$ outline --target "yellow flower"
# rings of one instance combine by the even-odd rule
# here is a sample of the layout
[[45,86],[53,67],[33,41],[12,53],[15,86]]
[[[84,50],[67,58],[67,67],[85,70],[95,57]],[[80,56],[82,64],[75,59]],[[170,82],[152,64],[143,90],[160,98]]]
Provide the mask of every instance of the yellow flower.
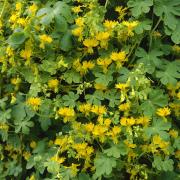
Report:
[[29,9],[30,13],[35,14],[38,8],[36,4],[33,3],[29,8],[28,11]]
[[119,83],[115,85],[116,88],[121,90],[124,91],[130,86],[128,84],[120,83]]
[[108,30],[112,30],[117,24],[117,22],[115,21],[105,20],[104,25]]
[[102,91],[107,89],[107,87],[103,84],[97,83],[96,82],[94,86],[96,90],[102,90]]
[[139,23],[138,21],[134,21],[130,22],[126,21],[123,21],[122,24],[126,27],[128,32],[128,36],[132,36],[135,34],[132,32],[134,29]]
[[12,49],[9,45],[6,49],[6,53],[8,57],[10,57],[14,55],[14,52],[13,47]]
[[16,5],[16,10],[19,11],[22,9],[22,3],[21,2],[17,2]]
[[95,39],[91,38],[92,39],[86,39],[83,41],[84,47],[85,45],[88,49],[88,53],[93,53],[93,47],[94,47],[98,46],[99,42]]
[[94,124],[92,123],[87,123],[89,124],[85,124],[84,126],[86,130],[86,131],[91,132],[93,132],[94,126]]
[[87,73],[88,71],[89,70],[94,68],[95,64],[93,62],[89,61],[83,61],[82,65],[80,69],[80,74],[82,75]]
[[32,50],[30,49],[24,49],[26,50],[22,50],[20,53],[20,56],[26,60],[29,60],[32,55]]
[[18,18],[17,20],[17,24],[18,24],[24,27],[27,25],[27,20],[23,18]]
[[30,147],[33,149],[36,148],[37,144],[35,141],[33,141],[30,143]]
[[178,136],[178,131],[177,131],[173,129],[169,131],[169,135],[173,137],[173,138],[177,138]]
[[73,177],[75,177],[76,176],[78,171],[79,171],[77,167],[80,165],[78,164],[76,164],[72,163],[72,164],[69,168],[71,169]]
[[59,115],[64,117],[64,122],[66,122],[73,118],[75,116],[75,112],[74,109],[65,107],[64,108],[60,108],[58,111],[58,113]]
[[104,136],[106,131],[107,131],[107,127],[99,125],[95,125],[94,130],[93,129],[92,133],[94,136],[98,136],[103,137]]
[[16,23],[16,21],[18,18],[18,14],[15,13],[11,15],[9,21],[11,23]]
[[92,112],[98,115],[101,115],[106,113],[106,107],[104,106],[99,106],[95,105],[91,108],[91,112]]
[[129,147],[127,148],[132,148],[133,150],[136,146],[136,144],[131,143],[127,140],[124,140],[124,143]]
[[83,113],[87,116],[88,116],[91,111],[91,104],[87,103],[85,104],[83,104],[79,106],[79,111]]
[[128,8],[125,7],[125,8],[122,6],[117,6],[115,9],[116,13],[117,11],[119,15],[118,19],[120,20],[124,19],[124,17],[127,13],[126,12]]
[[114,126],[112,129],[112,131],[114,135],[115,136],[121,132],[121,128],[117,126]]
[[105,73],[109,70],[107,69],[108,67],[112,62],[112,60],[108,58],[103,58],[105,59],[99,58],[97,60],[97,64],[101,66],[102,66],[104,74]]
[[122,103],[124,104],[119,105],[119,110],[122,111],[129,111],[130,109],[130,103],[128,102],[126,103]]
[[78,37],[82,36],[83,31],[83,27],[78,27],[72,30],[72,34],[75,36],[79,36]]
[[8,125],[4,123],[0,123],[0,130],[8,131],[9,127]]
[[163,107],[165,108],[161,108],[157,109],[157,110],[156,114],[162,117],[166,117],[166,116],[170,115],[171,112],[169,108],[167,107]]
[[151,120],[147,117],[143,116],[138,118],[137,117],[136,124],[140,124],[144,126],[148,126],[148,125],[150,121]]
[[118,53],[117,52],[113,52],[111,55],[111,59],[115,61],[115,62],[119,61],[122,62],[127,61],[126,56],[126,52],[124,51],[122,51]]
[[31,178],[30,176],[29,180],[36,180],[34,173],[32,176],[31,174]]
[[33,107],[34,110],[38,110],[40,105],[41,105],[41,99],[37,97],[31,97],[27,99],[27,104]]
[[135,120],[132,116],[131,118],[122,117],[120,120],[120,124],[123,126],[133,126],[135,124]]
[[100,41],[107,40],[109,39],[110,35],[110,33],[108,32],[100,32],[96,35],[96,39]]
[[53,39],[49,36],[45,34],[39,36],[41,42],[40,47],[40,48],[44,49],[45,48],[45,44],[49,44],[52,43]]
[[173,47],[172,45],[172,50],[177,53],[179,53],[180,51],[180,46],[178,45],[174,45]]
[[107,127],[109,127],[112,121],[108,118],[104,120],[104,125]]
[[60,82],[56,79],[52,79],[48,81],[48,86],[49,88],[54,90],[57,91],[59,83]]
[[72,8],[71,8],[73,12],[79,14],[77,13],[82,12],[81,7],[83,6],[76,6]]
[[75,24],[78,26],[84,26],[84,18],[82,17],[77,17],[79,18],[75,19]]
[[21,79],[18,77],[16,78],[12,78],[11,80],[11,84],[16,85],[20,84],[21,83]]
[[30,158],[31,154],[30,152],[26,151],[24,153],[23,151],[23,156],[25,160],[28,160]]
[[52,158],[51,156],[51,161],[54,161],[60,164],[62,164],[65,160],[67,158],[63,157],[53,156]]

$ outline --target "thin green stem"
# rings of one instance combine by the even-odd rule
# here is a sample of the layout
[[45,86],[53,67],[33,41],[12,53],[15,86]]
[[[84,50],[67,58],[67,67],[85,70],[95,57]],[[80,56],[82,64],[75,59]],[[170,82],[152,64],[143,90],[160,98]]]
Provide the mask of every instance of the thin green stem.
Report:
[[106,9],[109,2],[109,0],[106,0],[105,7]]
[[7,1],[8,0],[5,0],[3,6],[3,7],[0,14],[0,18],[1,18],[4,12]]
[[150,37],[149,47],[149,51],[150,51],[152,44],[152,37],[155,30],[156,30],[162,19],[161,16],[152,30],[149,35]]

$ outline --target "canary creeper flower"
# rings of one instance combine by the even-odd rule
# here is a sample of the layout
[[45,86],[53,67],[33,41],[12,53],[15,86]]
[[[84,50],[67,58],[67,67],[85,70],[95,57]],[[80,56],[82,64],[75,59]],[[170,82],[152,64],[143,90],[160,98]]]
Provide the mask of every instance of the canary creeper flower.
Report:
[[75,116],[75,112],[74,109],[65,107],[64,108],[60,108],[58,111],[58,113],[61,117],[62,115],[64,119],[64,122],[68,122],[70,120]]
[[59,81],[56,79],[52,79],[48,81],[48,87],[56,92],[57,92],[59,84]]
[[31,97],[27,99],[26,103],[31,106],[34,110],[38,110],[40,105],[41,105],[41,99],[37,97]]
[[39,37],[41,43],[40,44],[40,48],[44,49],[45,48],[45,44],[49,44],[52,43],[53,39],[49,36],[45,34],[41,35]]
[[115,89],[116,88],[120,90],[124,91],[130,86],[128,84],[120,83],[119,83],[115,85]]
[[30,146],[32,149],[35,149],[37,145],[38,144],[34,141],[31,141]]
[[171,112],[169,108],[167,107],[163,107],[165,108],[161,108],[157,109],[156,114],[162,117],[166,117],[166,116],[170,115]]
[[99,43],[96,39],[90,38],[92,39],[86,39],[83,41],[84,47],[85,45],[88,49],[88,53],[90,53],[90,54],[94,52],[93,49],[93,47],[97,47]]
[[34,2],[28,9],[30,13],[35,14],[38,9],[38,7]]

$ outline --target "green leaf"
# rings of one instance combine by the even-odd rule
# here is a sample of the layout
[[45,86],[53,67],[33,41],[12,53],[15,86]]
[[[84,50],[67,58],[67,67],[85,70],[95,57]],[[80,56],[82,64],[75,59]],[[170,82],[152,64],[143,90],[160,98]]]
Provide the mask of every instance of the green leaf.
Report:
[[144,0],[146,1],[142,0],[130,0],[130,2],[129,0],[127,4],[131,9],[132,15],[135,17],[137,17],[145,13],[148,13],[150,9],[150,8],[153,4],[153,1],[151,0]]
[[70,32],[68,32],[64,34],[60,42],[60,48],[64,51],[69,51],[72,47],[72,36]]
[[64,17],[62,16],[56,16],[55,19],[55,27],[56,31],[61,32],[66,32],[68,27],[68,25]]
[[113,79],[112,75],[110,74],[112,73],[101,74],[103,73],[95,73],[95,75],[97,78],[95,80],[96,83],[98,83],[102,84],[106,86],[108,86],[108,85]]
[[16,48],[20,45],[25,41],[26,37],[24,33],[25,32],[16,32],[14,33],[9,37],[8,42],[12,47]]
[[12,108],[12,117],[16,120],[14,121],[19,121],[23,120],[26,116],[25,108],[24,103],[20,103],[16,105]]
[[44,60],[41,66],[40,64],[40,68],[41,67],[43,71],[48,72],[52,75],[55,74],[58,67],[57,66],[57,62],[53,61],[49,59],[50,60]]
[[7,120],[11,118],[11,109],[7,109],[6,111],[0,111],[0,123],[6,123]]
[[157,170],[162,171],[173,171],[173,165],[174,163],[172,159],[169,159],[169,157],[166,157],[163,161],[161,157],[162,156],[156,156],[155,155],[154,160],[152,164],[154,168],[155,167]]
[[166,106],[168,103],[168,96],[164,94],[163,90],[159,89],[152,89],[150,93],[149,94],[148,99],[145,101],[140,105],[140,109],[143,111],[144,115],[148,116],[152,116],[155,112],[157,108]]
[[103,175],[110,175],[112,171],[113,168],[116,167],[116,162],[115,158],[111,158],[101,154],[102,155],[97,155],[97,156],[94,161],[94,164],[96,169],[95,176],[97,177],[101,177]]
[[151,74],[155,71],[155,68],[161,66],[162,63],[160,59],[158,58],[163,55],[163,52],[155,49],[150,51],[150,52],[147,53],[143,48],[138,48],[136,52],[136,56],[140,58],[137,62],[139,63],[143,63],[145,67],[146,68],[148,73]]
[[40,17],[40,23],[44,25],[49,25],[52,21],[54,17],[53,9],[51,7],[48,7],[40,9],[37,13],[37,17]]
[[69,92],[68,95],[64,95],[62,98],[64,102],[64,104],[65,106],[74,107],[76,106],[76,101],[79,97],[79,95],[78,94],[74,94],[74,92]]
[[161,83],[165,85],[170,84],[175,85],[177,83],[177,79],[180,78],[180,63],[177,61],[172,61],[174,62],[170,62],[168,63],[163,71],[157,71],[156,73],[156,77],[159,78],[160,78]]
[[160,135],[161,138],[165,140],[169,140],[169,135],[167,131],[171,128],[171,123],[169,122],[164,122],[163,120],[159,119],[154,119],[151,127],[148,127],[144,129],[145,134],[147,137],[148,138],[149,138],[154,135]]
[[118,105],[120,100],[120,94],[115,90],[110,90],[112,91],[107,91],[105,94],[105,98],[109,100],[109,106],[111,107],[115,107],[115,105]]
[[118,143],[120,144],[114,145],[110,148],[105,150],[104,149],[104,153],[108,155],[106,156],[115,157],[113,158],[118,158],[122,155],[126,155],[128,152],[127,146],[123,143]]
[[104,99],[103,92],[99,91],[95,91],[95,93],[91,95],[89,94],[86,95],[85,98],[86,99],[88,103],[96,105],[101,105],[101,100],[103,100]]
[[172,33],[171,37],[172,41],[176,44],[180,44],[180,21],[176,27],[176,29],[172,31]]
[[151,30],[151,27],[152,21],[148,19],[147,19],[143,21],[140,21],[140,22],[136,28],[135,27],[135,31],[137,34],[141,34],[145,31],[147,31]]
[[67,83],[71,84],[72,82],[76,83],[80,83],[81,81],[81,77],[79,73],[73,70],[69,70],[65,72],[63,76],[63,78]]
[[156,15],[161,17],[163,20],[165,25],[169,27],[170,29],[175,30],[175,29],[177,25],[179,20],[178,19],[176,16],[180,16],[179,5],[180,7],[180,1],[178,0],[170,0],[172,1],[166,0],[155,0],[154,9],[154,11]]

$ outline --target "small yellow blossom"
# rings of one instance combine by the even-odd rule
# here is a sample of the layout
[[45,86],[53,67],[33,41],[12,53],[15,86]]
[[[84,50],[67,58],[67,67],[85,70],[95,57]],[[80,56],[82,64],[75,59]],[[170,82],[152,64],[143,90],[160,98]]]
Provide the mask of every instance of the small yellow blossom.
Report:
[[66,122],[73,118],[75,116],[75,112],[74,109],[65,107],[64,108],[60,108],[58,111],[58,113],[61,117],[62,115],[64,119],[64,122]]
[[92,112],[98,115],[101,115],[106,113],[106,107],[104,106],[99,106],[95,105],[91,108],[91,112]]
[[116,27],[114,26],[116,26],[118,22],[115,21],[105,20],[104,25],[108,30],[112,30],[112,29]]
[[126,12],[128,8],[126,6],[125,8],[122,6],[117,6],[115,9],[116,13],[117,11],[119,15],[118,19],[121,20],[123,20],[125,15],[128,13]]
[[119,110],[122,111],[129,111],[130,109],[130,103],[128,102],[126,103],[122,103],[124,104],[119,105]]
[[52,43],[53,39],[49,36],[45,34],[39,36],[41,44],[40,42],[40,48],[44,49],[45,48],[45,44],[49,44]]
[[107,89],[107,87],[103,84],[97,83],[96,82],[94,86],[96,90],[102,90],[102,91]]
[[135,119],[132,117],[128,118],[126,117],[122,117],[120,120],[120,124],[123,126],[133,126],[135,123]]
[[94,51],[93,52],[93,47],[94,47],[98,46],[99,42],[95,39],[91,38],[92,39],[86,39],[83,41],[84,47],[85,45],[88,49],[88,53],[93,53]]
[[28,160],[30,158],[31,154],[30,152],[26,151],[24,153],[23,151],[23,156],[25,160]]
[[173,129],[169,131],[169,135],[174,138],[177,138],[178,136],[178,131],[177,131]]
[[79,14],[77,13],[82,12],[81,7],[83,6],[76,6],[70,9],[73,11],[73,12]]
[[173,45],[172,48],[173,51],[177,53],[180,53],[180,46],[178,45]]
[[143,116],[136,119],[136,124],[140,124],[144,126],[148,126],[150,121],[151,120],[147,117]]
[[22,3],[21,2],[17,2],[16,5],[16,10],[19,11],[22,9]]
[[38,8],[36,4],[33,3],[29,8],[30,9],[28,9],[30,13],[35,14]]
[[48,86],[51,90],[52,89],[56,92],[58,89],[59,81],[56,79],[52,79],[48,81]]
[[89,124],[85,124],[84,126],[87,132],[93,132],[94,126],[94,124],[92,123],[87,123]]
[[134,21],[130,22],[126,21],[123,21],[122,24],[127,28],[128,36],[133,36],[134,34],[133,32],[134,28],[140,23],[138,21]]
[[120,83],[119,83],[115,85],[116,88],[121,90],[124,91],[130,86],[128,84]]
[[27,104],[33,107],[34,110],[38,110],[40,105],[41,105],[41,99],[37,97],[31,97],[27,99]]
[[157,113],[156,111],[157,115],[158,115],[162,117],[166,117],[166,116],[170,115],[171,112],[169,108],[167,107],[163,107],[165,108],[161,108],[157,109]]
[[109,58],[105,58],[101,59],[103,58],[98,58],[97,60],[97,64],[103,68],[103,72],[106,73],[108,71],[108,67],[112,62],[113,61]]
[[20,56],[26,60],[29,60],[32,55],[32,50],[30,49],[24,49],[26,50],[22,50],[20,53]]
[[124,51],[119,52],[117,53],[118,52],[113,52],[111,55],[111,59],[116,62],[119,62],[117,61],[122,62],[123,62],[127,61],[126,56],[126,52]]
[[37,144],[35,141],[33,141],[30,143],[30,147],[33,149],[36,148]]
[[79,111],[83,113],[87,116],[88,116],[91,111],[91,104],[87,103],[85,104],[83,104],[79,106]]

